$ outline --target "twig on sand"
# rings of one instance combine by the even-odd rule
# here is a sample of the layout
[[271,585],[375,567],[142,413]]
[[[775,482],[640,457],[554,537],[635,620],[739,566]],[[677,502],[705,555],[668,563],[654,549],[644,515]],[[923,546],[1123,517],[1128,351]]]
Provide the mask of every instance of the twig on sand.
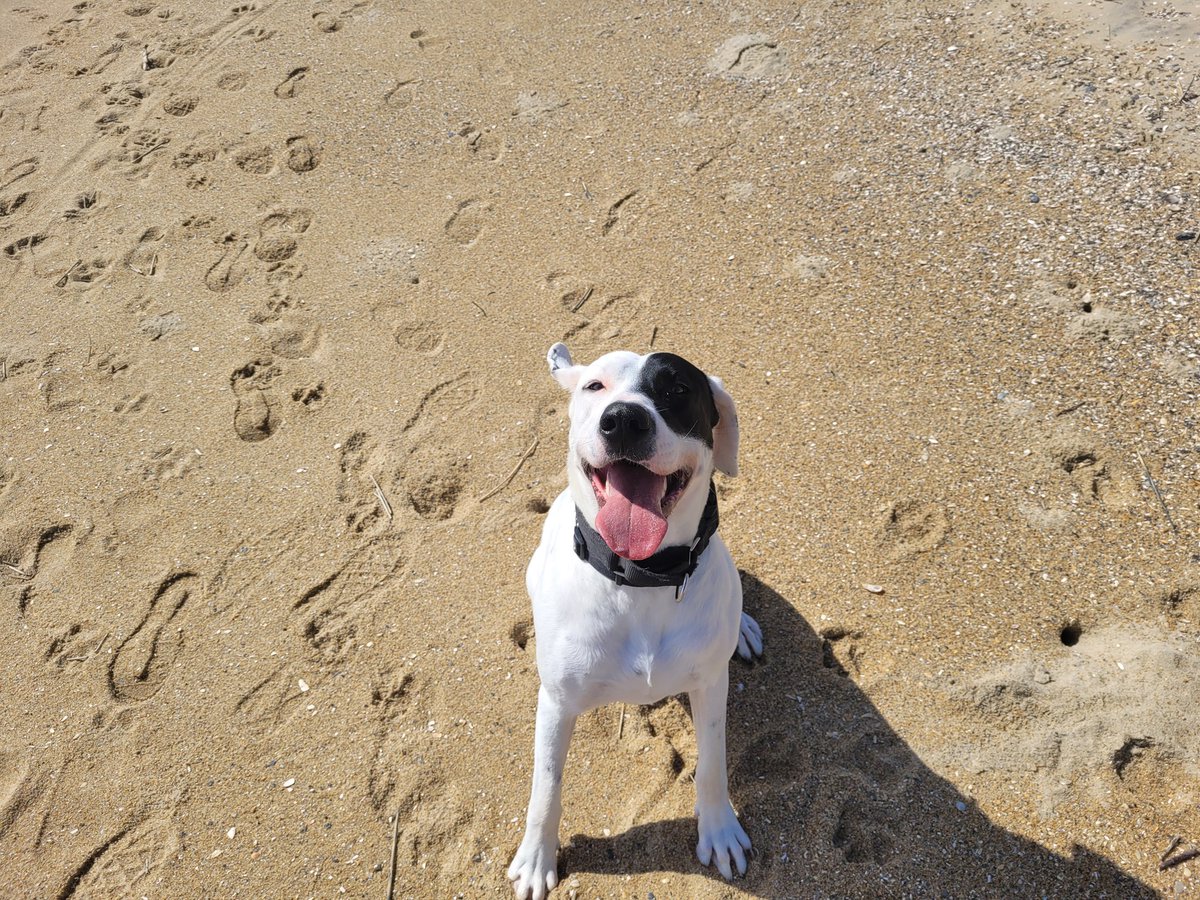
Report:
[[106,633],[100,642],[92,652],[85,656],[67,657],[65,661],[72,662],[82,662],[87,661],[97,654],[108,639],[111,633]]
[[1192,86],[1195,82],[1197,76],[1193,75],[1186,86],[1183,90],[1179,102],[1181,104],[1197,98],[1196,96],[1191,90]]
[[1171,515],[1170,511],[1164,498],[1159,488],[1148,467],[1140,453],[1135,451],[1137,457],[1144,470],[1147,479],[1163,510],[1169,524],[1176,535],[1179,535],[1179,530]]
[[82,264],[82,260],[77,260],[64,274],[56,283],[56,287],[60,288],[65,287],[69,280],[70,275]]
[[657,337],[658,327],[657,325],[653,326],[649,341],[649,346],[653,347],[656,337]]
[[1200,849],[1195,848],[1191,848],[1161,862],[1158,867],[1159,871],[1164,871],[1200,856]]
[[594,290],[594,286],[588,286],[588,287],[581,297],[572,308],[572,313],[576,312],[585,304],[592,294]]
[[481,304],[472,299],[471,302],[481,313],[484,317],[488,316],[487,312]]
[[157,253],[154,253],[150,261],[149,268],[147,272],[133,265],[131,261],[127,261],[126,264],[129,269],[139,275],[145,277],[152,276],[155,274],[157,263]]
[[509,485],[518,473],[524,462],[528,460],[536,450],[539,443],[539,438],[535,437],[528,449],[524,452],[512,470],[502,482],[479,498],[479,502],[484,502],[501,491]]
[[393,519],[393,510],[384,493],[379,483],[373,475],[368,475],[374,486],[375,495],[387,518],[390,523]]
[[131,163],[134,164],[138,163],[152,153],[167,146],[169,144],[169,140],[164,140],[153,145],[141,152],[137,154],[132,158]]
[[13,576],[23,580],[29,580],[33,577],[32,573],[26,571],[14,565],[6,563],[2,563],[1,566],[9,571]]
[[399,809],[398,807],[394,815],[391,848],[387,895],[387,900],[393,900],[394,894],[399,832]]
[[1170,854],[1176,849],[1183,839],[1180,835],[1176,835],[1171,840],[1165,851],[1160,855],[1160,862],[1165,861]]
[[1069,405],[1053,412],[1055,417],[1060,417],[1066,415],[1079,409],[1089,402],[1089,401],[1085,399]]
[[617,741],[621,740],[623,733],[623,728],[625,717],[625,705],[621,704],[617,737]]

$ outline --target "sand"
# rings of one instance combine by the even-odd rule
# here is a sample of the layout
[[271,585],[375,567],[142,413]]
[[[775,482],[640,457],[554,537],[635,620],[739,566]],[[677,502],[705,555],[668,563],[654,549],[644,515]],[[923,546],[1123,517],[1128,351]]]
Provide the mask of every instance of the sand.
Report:
[[503,897],[527,801],[537,676],[523,572],[549,502],[565,485],[566,399],[545,372],[544,351],[560,338],[584,361],[613,348],[674,350],[726,380],[742,417],[741,477],[719,480],[723,533],[742,569],[747,607],[766,631],[765,661],[731,666],[730,792],[758,851],[746,878],[727,885],[693,859],[695,739],[682,701],[584,715],[567,761],[560,897],[1137,897],[1200,891],[1200,860],[1158,871],[1163,850],[1200,843],[1200,459],[1197,455],[1200,18],[1186,2],[675,4],[226,3],[87,0],[0,5],[0,880],[18,897],[386,897],[395,835],[395,897]]

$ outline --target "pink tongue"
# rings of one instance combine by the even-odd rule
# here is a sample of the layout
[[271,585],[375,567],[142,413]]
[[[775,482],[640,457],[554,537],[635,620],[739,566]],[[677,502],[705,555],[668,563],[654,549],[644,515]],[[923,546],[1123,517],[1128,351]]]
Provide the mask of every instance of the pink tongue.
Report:
[[619,556],[633,560],[642,560],[654,554],[666,535],[668,524],[661,508],[661,500],[665,492],[665,476],[657,475],[640,466],[625,462],[618,462],[608,467],[606,499],[597,516],[597,528],[606,543]]

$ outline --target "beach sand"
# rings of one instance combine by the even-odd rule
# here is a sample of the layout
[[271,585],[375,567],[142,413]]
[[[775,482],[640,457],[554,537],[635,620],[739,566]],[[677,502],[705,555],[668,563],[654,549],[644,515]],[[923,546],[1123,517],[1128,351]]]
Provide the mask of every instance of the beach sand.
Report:
[[742,475],[718,480],[723,535],[743,572],[746,608],[765,630],[765,660],[732,664],[728,740],[731,795],[757,850],[747,876],[728,884],[694,860],[694,737],[685,702],[597,710],[581,718],[566,767],[559,897],[1171,897],[1200,893],[1200,859],[1159,870],[1160,857],[1200,845],[1200,464],[1196,399],[1200,381],[1200,16],[1184,2],[695,4],[86,1],[0,5],[0,697],[0,881],[20,897],[386,897],[395,854],[395,897],[503,897],[528,798],[537,671],[524,571],[549,503],[565,486],[566,398],[545,372],[545,350],[561,339],[585,362],[610,349],[671,350],[724,379],[740,408]]

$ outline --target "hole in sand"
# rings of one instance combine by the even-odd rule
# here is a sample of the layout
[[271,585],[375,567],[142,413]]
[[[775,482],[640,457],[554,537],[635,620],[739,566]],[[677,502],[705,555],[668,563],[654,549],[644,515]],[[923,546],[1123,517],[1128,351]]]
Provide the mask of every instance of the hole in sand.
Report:
[[1062,644],[1069,647],[1077,645],[1082,634],[1082,627],[1077,623],[1070,623],[1061,627],[1060,634],[1060,639]]
[[1090,301],[1086,301],[1082,303],[1081,308],[1084,313],[1091,313],[1093,310],[1093,305]]
[[539,515],[548,513],[550,507],[549,503],[542,497],[530,499],[526,505],[526,509],[531,512]]

